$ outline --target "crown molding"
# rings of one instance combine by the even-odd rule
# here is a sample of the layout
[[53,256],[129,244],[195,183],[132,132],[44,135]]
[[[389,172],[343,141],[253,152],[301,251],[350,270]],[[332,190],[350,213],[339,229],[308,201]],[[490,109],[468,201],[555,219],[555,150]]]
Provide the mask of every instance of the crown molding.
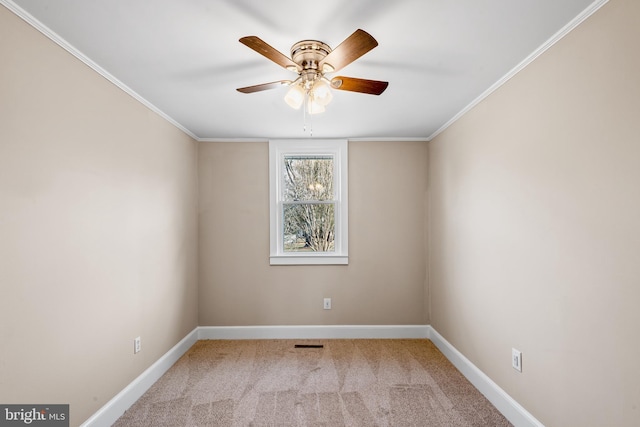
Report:
[[[409,137],[372,137],[368,138],[364,137],[360,137],[356,138],[321,138],[324,139],[345,139],[351,142],[391,142],[389,143],[398,142],[428,142],[429,138],[417,137],[413,138]],[[270,138],[195,138],[199,142],[209,142],[216,143],[221,142],[225,143],[230,142],[268,142]],[[313,140],[313,138],[278,138],[276,139],[284,140],[288,139],[293,140]]]
[[0,0],[0,3],[16,15],[75,57],[112,83],[152,111],[157,114],[193,139],[199,141],[198,137],[167,114],[104,69],[85,55],[59,35],[12,1],[10,0]]
[[517,74],[564,37],[608,2],[610,0],[596,0],[575,18],[562,28],[526,58],[517,65],[464,108],[460,111],[442,126],[426,139],[430,141],[444,131],[468,112]]
[[426,137],[359,137],[355,138],[346,138],[351,142],[427,142],[430,140]]
[[211,142],[215,143],[224,142],[222,143],[231,142],[263,142],[268,143],[269,139],[267,138],[233,138],[197,138],[196,140],[199,142]]
[[[112,83],[196,141],[201,142],[263,142],[269,140],[264,138],[200,138],[189,130],[93,61],[60,36],[19,6],[10,0],[0,0],[0,3],[37,30],[105,78]],[[588,7],[517,65],[434,132],[425,138],[395,138],[391,137],[359,138],[349,138],[350,141],[420,141],[429,142],[452,125],[468,112],[526,67],[542,54],[606,4],[610,0],[594,0]]]

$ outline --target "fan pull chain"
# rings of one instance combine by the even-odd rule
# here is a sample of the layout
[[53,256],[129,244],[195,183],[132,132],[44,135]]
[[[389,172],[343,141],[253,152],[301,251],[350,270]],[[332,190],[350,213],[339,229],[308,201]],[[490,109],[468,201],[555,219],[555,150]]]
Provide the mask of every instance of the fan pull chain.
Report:
[[308,96],[305,92],[302,109],[303,109],[303,132],[306,133],[306,118],[307,102]]
[[[303,132],[305,132],[306,134],[307,128],[307,111],[309,104],[309,96],[308,91],[305,95],[302,108],[303,108]],[[313,137],[313,123],[312,116],[313,115],[309,114],[309,131],[310,137]]]

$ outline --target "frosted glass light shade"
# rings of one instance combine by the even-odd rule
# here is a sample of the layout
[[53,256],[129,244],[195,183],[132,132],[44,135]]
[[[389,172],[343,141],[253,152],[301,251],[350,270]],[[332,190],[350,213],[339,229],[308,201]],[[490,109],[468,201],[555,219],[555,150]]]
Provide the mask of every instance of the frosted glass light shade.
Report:
[[321,79],[317,81],[313,87],[312,92],[313,96],[313,100],[320,105],[324,106],[328,105],[331,101],[333,97],[332,92],[329,85],[326,81]]
[[287,104],[291,107],[295,109],[299,109],[302,105],[304,101],[305,96],[305,92],[303,88],[299,84],[295,84],[289,89],[284,99]]

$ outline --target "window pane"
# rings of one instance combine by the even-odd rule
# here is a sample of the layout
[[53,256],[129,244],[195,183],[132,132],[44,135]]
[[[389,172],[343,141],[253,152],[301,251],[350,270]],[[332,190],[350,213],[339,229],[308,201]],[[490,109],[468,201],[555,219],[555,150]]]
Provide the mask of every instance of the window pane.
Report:
[[304,203],[302,204],[284,204],[283,208],[284,226],[283,235],[284,252],[331,252],[335,250],[335,208],[334,203]]
[[334,200],[333,181],[334,160],[332,156],[285,156],[284,160],[283,177],[283,199],[286,201],[327,201]]

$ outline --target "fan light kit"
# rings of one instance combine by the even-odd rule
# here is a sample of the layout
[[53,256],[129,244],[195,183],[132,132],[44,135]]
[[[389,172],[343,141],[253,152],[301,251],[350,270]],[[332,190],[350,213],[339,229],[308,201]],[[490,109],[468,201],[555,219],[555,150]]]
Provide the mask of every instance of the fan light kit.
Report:
[[298,74],[296,80],[284,80],[236,89],[241,93],[250,93],[272,89],[283,86],[290,86],[283,100],[294,109],[299,109],[304,105],[305,112],[309,114],[322,113],[333,98],[332,89],[349,91],[375,95],[380,95],[388,87],[388,82],[340,76],[329,79],[325,75],[339,70],[346,66],[377,46],[377,41],[365,31],[358,29],[334,50],[324,43],[316,40],[305,40],[295,43],[291,49],[291,59],[255,36],[241,37],[240,42],[281,66]]

